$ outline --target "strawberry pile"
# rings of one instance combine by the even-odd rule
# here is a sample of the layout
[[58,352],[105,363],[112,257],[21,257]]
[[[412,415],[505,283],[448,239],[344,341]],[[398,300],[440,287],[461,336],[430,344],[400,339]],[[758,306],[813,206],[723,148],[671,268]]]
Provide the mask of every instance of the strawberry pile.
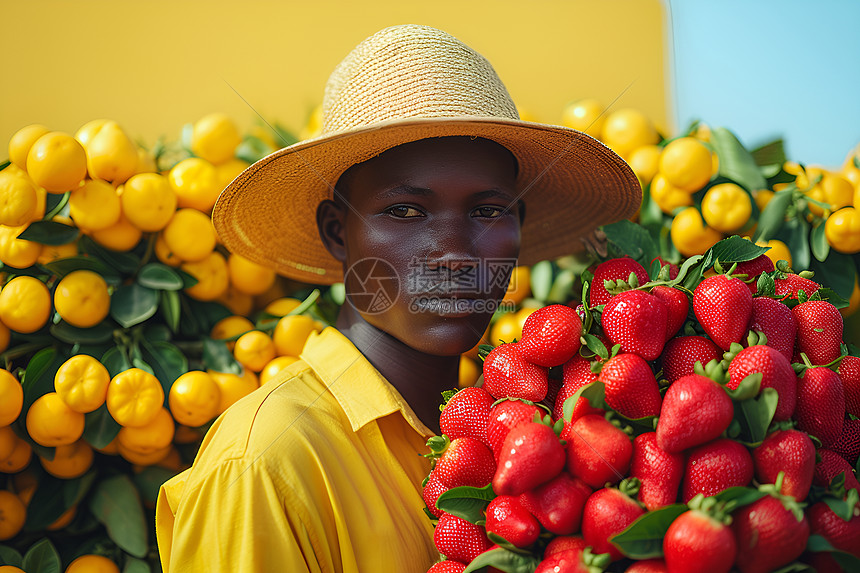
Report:
[[654,260],[649,271],[631,258],[609,259],[585,275],[581,306],[551,305],[535,311],[524,324],[522,339],[484,350],[483,384],[447,394],[440,418],[442,433],[428,442],[435,465],[422,487],[428,513],[435,522],[435,543],[443,558],[429,569],[430,573],[488,571],[555,573],[596,571],[673,572],[859,571],[860,563],[860,488],[855,473],[860,447],[860,362],[842,341],[841,298],[806,275],[772,263],[761,248],[733,236],[679,267]]

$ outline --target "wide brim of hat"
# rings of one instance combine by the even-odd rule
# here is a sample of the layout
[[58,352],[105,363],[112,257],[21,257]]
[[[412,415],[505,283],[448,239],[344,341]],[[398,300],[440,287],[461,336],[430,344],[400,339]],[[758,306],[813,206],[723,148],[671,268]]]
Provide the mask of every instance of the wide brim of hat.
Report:
[[584,247],[580,239],[602,225],[632,216],[641,204],[641,189],[637,178],[625,161],[597,139],[569,128],[509,119],[472,117],[393,120],[303,141],[272,153],[247,168],[223,190],[211,215],[220,239],[229,250],[275,270],[286,277],[312,284],[331,284],[343,280],[343,265],[328,253],[319,236],[315,213],[321,201],[332,198],[334,187],[343,171],[398,145],[427,138],[451,136],[469,136],[490,139],[508,148],[519,161],[517,188],[526,206],[518,264],[528,265],[580,251]]

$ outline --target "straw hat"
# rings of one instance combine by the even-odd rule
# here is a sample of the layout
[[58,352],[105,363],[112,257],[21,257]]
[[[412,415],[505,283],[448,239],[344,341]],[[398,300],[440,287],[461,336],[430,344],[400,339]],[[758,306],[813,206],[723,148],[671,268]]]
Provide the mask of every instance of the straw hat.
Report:
[[329,284],[343,280],[343,267],[325,250],[318,233],[315,214],[320,201],[333,196],[333,187],[344,170],[401,144],[432,137],[469,136],[491,139],[510,150],[519,162],[517,187],[526,206],[526,217],[521,232],[520,264],[531,264],[582,250],[580,238],[599,226],[631,216],[641,204],[641,188],[632,170],[620,157],[596,139],[573,129],[522,121],[504,85],[486,59],[450,34],[426,26],[404,25],[384,29],[360,43],[334,70],[325,89],[322,135],[277,151],[247,168],[221,193],[213,212],[214,224],[224,244],[232,251],[269,267],[288,277],[313,284]]

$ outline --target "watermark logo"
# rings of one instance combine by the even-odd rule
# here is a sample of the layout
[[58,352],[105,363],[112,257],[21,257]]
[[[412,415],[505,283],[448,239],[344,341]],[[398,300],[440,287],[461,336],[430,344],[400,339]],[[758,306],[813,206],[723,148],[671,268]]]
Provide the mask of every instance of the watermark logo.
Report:
[[400,294],[400,279],[394,267],[381,258],[369,257],[360,260],[350,266],[344,277],[347,299],[358,311],[367,314],[378,314],[386,311],[395,303]]

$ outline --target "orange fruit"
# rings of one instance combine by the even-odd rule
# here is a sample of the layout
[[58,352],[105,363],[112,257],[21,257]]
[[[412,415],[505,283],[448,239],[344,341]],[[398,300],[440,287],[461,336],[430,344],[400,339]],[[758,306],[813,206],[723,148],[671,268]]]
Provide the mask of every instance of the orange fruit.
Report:
[[50,132],[42,136],[34,142],[27,155],[26,170],[34,183],[52,193],[63,193],[75,189],[87,175],[87,157],[83,146],[70,135],[60,132]]
[[271,315],[281,317],[285,316],[301,304],[302,301],[298,299],[289,297],[283,297],[275,300],[266,305],[264,309],[264,312]]
[[44,326],[47,322],[52,310],[50,293],[44,283],[33,277],[21,275],[14,278],[5,285],[0,292],[0,320],[13,331],[24,333],[35,332]]
[[276,347],[274,341],[264,332],[257,330],[253,330],[240,336],[236,341],[233,351],[236,360],[241,363],[244,367],[256,372],[260,372],[266,364],[276,356]]
[[521,265],[515,267],[512,272],[507,289],[501,304],[514,306],[518,305],[531,294],[530,285],[530,266]]
[[247,368],[241,376],[234,374],[208,371],[220,389],[219,414],[224,411],[241,398],[259,388],[259,382],[255,374]]
[[42,251],[41,244],[23,239],[17,237],[26,229],[26,225],[21,227],[16,227],[0,226],[0,261],[8,266],[21,269],[31,266],[36,262]]
[[0,426],[0,462],[1,462],[11,456],[17,445],[18,439],[19,439],[10,426]]
[[114,419],[122,426],[138,427],[147,425],[158,415],[164,402],[164,392],[161,384],[155,376],[139,368],[131,368],[120,373],[113,377],[109,384],[106,399],[107,408]]
[[72,561],[66,569],[64,573],[119,573],[120,569],[115,563],[106,557],[93,554],[88,554],[79,557]]
[[71,444],[80,438],[84,429],[84,415],[71,409],[56,392],[50,392],[37,399],[30,407],[26,416],[26,427],[29,435],[35,442],[43,446],[52,447]]
[[105,229],[117,223],[121,215],[121,201],[115,188],[107,182],[100,180],[88,180],[69,195],[69,212],[76,225],[83,229],[94,231]]
[[689,193],[693,193],[707,184],[711,177],[713,164],[710,150],[698,140],[692,137],[681,137],[667,144],[660,155],[659,162],[659,170],[671,185]]
[[211,211],[222,189],[216,168],[213,164],[206,160],[198,157],[193,157],[182,160],[171,169],[167,176],[169,184],[176,194],[179,208],[192,208],[208,214]]
[[7,426],[13,423],[19,416],[21,412],[23,403],[23,389],[21,384],[15,376],[9,371],[4,369],[0,369],[0,426]]
[[658,172],[652,179],[649,190],[651,198],[664,213],[668,214],[672,214],[677,207],[689,206],[693,204],[692,196],[689,193],[671,185],[662,173]]
[[562,113],[562,125],[584,132],[594,137],[599,137],[603,129],[605,121],[604,106],[598,101],[594,99],[583,99],[571,103],[566,106]]
[[140,241],[142,237],[142,231],[130,223],[122,213],[117,222],[106,228],[91,232],[90,235],[97,243],[113,251],[125,252],[134,248]]
[[652,181],[658,170],[661,152],[661,148],[656,145],[644,145],[632,151],[627,161],[639,179],[640,183],[643,187]]
[[275,345],[277,355],[299,356],[307,340],[312,332],[316,331],[316,325],[311,317],[304,315],[289,315],[281,318],[278,322],[275,328],[273,338]]
[[461,356],[459,364],[459,374],[458,387],[462,388],[475,385],[480,374],[480,370],[475,361],[465,356]]
[[235,253],[231,253],[228,259],[228,271],[231,284],[241,292],[251,295],[258,295],[267,291],[275,281],[276,275],[274,270],[254,262],[242,256]]
[[156,256],[160,262],[172,267],[179,267],[183,261],[174,253],[170,249],[165,241],[162,233],[159,233],[156,239],[154,248]]
[[71,444],[57,447],[55,453],[53,460],[48,460],[40,457],[40,462],[45,470],[52,475],[61,479],[73,479],[81,476],[86,473],[93,464],[94,454],[90,445],[85,440],[79,440]]
[[22,529],[26,520],[26,508],[24,502],[17,496],[11,492],[6,490],[0,490],[0,541],[4,541],[15,537]]
[[724,237],[721,233],[705,225],[699,212],[693,207],[688,207],[676,215],[671,225],[670,232],[671,240],[680,253],[685,257],[690,257],[698,254],[702,254]]
[[77,412],[84,413],[96,410],[105,402],[110,381],[110,376],[107,369],[94,357],[84,354],[78,354],[65,361],[56,372],[54,382],[55,391],[71,409]]
[[213,327],[210,333],[210,337],[217,340],[222,340],[232,338],[255,329],[254,325],[250,320],[243,316],[237,315],[232,315],[218,321]]
[[131,463],[136,465],[147,466],[157,464],[163,460],[171,453],[172,445],[169,445],[161,449],[148,453],[141,453],[127,448],[118,442],[117,448],[119,455]]
[[122,211],[130,223],[142,231],[147,232],[159,231],[165,227],[173,216],[177,205],[177,199],[175,193],[169,185],[166,178],[156,173],[143,173],[134,175],[122,185],[120,195]]
[[216,239],[215,231],[209,216],[195,209],[189,208],[182,208],[175,212],[174,216],[162,231],[161,235],[170,252],[183,261],[192,262],[202,261],[215,249]]
[[61,318],[68,323],[79,328],[88,328],[96,325],[106,318],[109,312],[111,300],[107,284],[103,277],[95,272],[87,270],[77,270],[66,275],[58,284],[54,293],[54,305]]
[[28,178],[16,176],[4,170],[0,174],[0,225],[15,227],[23,226],[34,220],[37,209],[37,192],[35,187]]
[[154,418],[148,423],[142,426],[134,427],[122,427],[117,436],[120,447],[141,454],[150,454],[169,446],[173,439],[175,427],[173,418],[168,410],[162,406],[157,412]]
[[190,371],[176,379],[170,389],[168,396],[170,411],[177,422],[185,426],[196,427],[201,426],[217,416],[220,402],[220,389],[210,374],[202,371]]
[[659,136],[651,120],[638,110],[627,108],[612,112],[607,115],[602,129],[600,139],[622,157],[627,158],[635,149],[644,145],[655,144],[659,142]]
[[234,315],[249,315],[253,313],[254,309],[254,297],[238,290],[234,285],[230,284],[225,292],[215,300],[228,308]]
[[259,381],[261,386],[277,378],[277,375],[288,366],[298,361],[298,358],[291,356],[277,356],[267,363],[260,372],[259,377]]
[[203,301],[212,301],[222,296],[229,286],[227,263],[223,255],[214,250],[201,261],[183,263],[180,268],[193,276],[198,280],[197,284],[185,289],[186,293],[193,298]]
[[32,146],[40,137],[50,132],[48,128],[42,125],[37,124],[33,124],[24,127],[17,131],[10,139],[8,146],[9,159],[14,165],[23,170],[26,170],[26,165],[27,157]]
[[19,438],[17,442],[14,450],[11,455],[4,460],[0,460],[0,472],[11,474],[16,473],[26,468],[30,461],[32,456],[32,448],[28,442]]
[[90,135],[85,145],[88,169],[91,178],[104,180],[117,184],[122,183],[137,172],[138,162],[138,147],[120,126],[114,121],[106,121]]
[[234,156],[236,147],[241,143],[241,136],[235,123],[226,115],[222,113],[214,113],[203,117],[194,123],[191,139],[191,149],[194,154],[216,165],[225,162]]

